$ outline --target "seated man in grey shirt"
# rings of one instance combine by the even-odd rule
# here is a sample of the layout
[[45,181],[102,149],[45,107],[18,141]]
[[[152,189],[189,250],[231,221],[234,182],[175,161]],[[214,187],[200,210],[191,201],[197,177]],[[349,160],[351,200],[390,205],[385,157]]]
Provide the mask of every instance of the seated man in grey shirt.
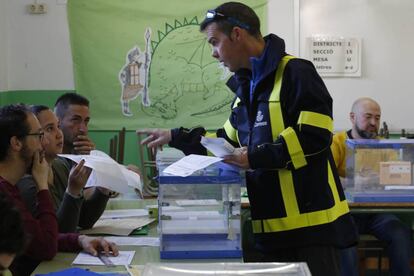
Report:
[[[47,106],[33,106],[32,109],[39,121],[49,143],[45,147],[45,157],[50,166],[48,181],[50,191],[58,217],[59,232],[63,233],[70,232],[75,232],[78,226],[82,228],[91,228],[101,215],[105,208],[109,198],[104,188],[102,191],[98,188],[91,188],[89,193],[83,194],[83,189],[91,171],[90,169],[84,166],[84,161],[82,161],[74,167],[64,158],[57,158],[57,154],[62,153],[63,145],[63,135],[58,126],[58,120],[54,113]],[[31,175],[27,175],[18,182],[17,186],[20,190],[22,196],[29,210],[36,215],[36,198],[37,188]]]

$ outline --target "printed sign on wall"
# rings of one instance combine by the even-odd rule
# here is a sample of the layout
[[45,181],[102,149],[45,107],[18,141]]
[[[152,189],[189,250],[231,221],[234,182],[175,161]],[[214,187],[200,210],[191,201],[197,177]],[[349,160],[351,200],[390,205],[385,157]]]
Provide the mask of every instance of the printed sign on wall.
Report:
[[318,72],[321,76],[344,77],[361,77],[361,39],[319,35],[315,35],[307,39],[308,51],[308,59],[312,61]]

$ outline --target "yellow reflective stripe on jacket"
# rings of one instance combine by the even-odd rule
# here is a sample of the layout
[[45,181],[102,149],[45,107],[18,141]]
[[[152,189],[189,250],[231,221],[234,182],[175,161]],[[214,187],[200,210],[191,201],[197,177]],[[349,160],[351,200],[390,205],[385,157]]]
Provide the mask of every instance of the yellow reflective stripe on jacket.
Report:
[[295,58],[294,56],[290,56],[288,55],[283,57],[279,63],[276,73],[274,87],[272,93],[269,98],[269,101],[280,101],[280,93],[282,82],[284,71],[285,68],[287,64],[290,60]]
[[269,107],[270,121],[273,141],[275,141],[278,137],[280,133],[284,130],[284,125],[281,119],[277,119],[279,118],[283,118],[279,100],[276,102],[269,102]]
[[[333,175],[332,169],[328,160],[328,179],[330,188],[333,195],[335,204],[336,204],[342,201],[340,200],[339,196],[339,193],[337,189],[336,182]],[[348,204],[347,205],[347,211],[349,211]],[[343,201],[347,202],[346,201],[345,198]]]
[[229,120],[228,119],[224,125],[224,129],[226,133],[226,134],[230,139],[236,143],[238,143],[237,131],[231,124]]
[[[291,206],[284,200],[286,206],[287,217],[279,218],[260,220],[252,220],[253,232],[256,233],[266,233],[284,231],[305,227],[309,227],[329,223],[335,221],[336,219],[349,212],[348,202],[345,200],[340,201],[339,195],[336,186],[331,167],[328,160],[328,180],[334,199],[334,206],[328,209],[300,214],[299,211],[294,211],[291,215],[292,210],[290,210]],[[290,180],[291,183],[287,185],[293,187],[292,180]],[[289,170],[285,173],[291,173]],[[288,178],[284,180],[289,182]],[[281,184],[281,186],[285,185],[286,183]],[[284,195],[283,189],[282,194]]]
[[331,132],[333,132],[333,121],[330,116],[324,114],[308,111],[302,111],[300,114],[299,118],[297,123],[298,125],[305,124],[321,128],[326,129]]
[[[240,143],[237,141],[239,141],[237,133],[237,129],[234,128],[231,124],[230,120],[227,120],[223,127],[225,131],[227,136],[233,141],[236,143]],[[234,103],[233,102],[232,108],[235,108],[240,101],[239,97],[238,99],[237,97]]]
[[271,94],[269,98],[269,107],[270,121],[273,141],[275,141],[279,135],[284,129],[284,126],[282,118],[283,118],[281,109],[280,104],[280,92],[283,76],[284,70],[288,61],[296,57],[292,56],[284,56],[279,63],[278,68],[276,72],[275,81],[274,87]]
[[295,217],[289,217],[270,219],[258,221],[252,221],[254,227],[253,229],[254,233],[266,233],[284,231],[313,226],[329,223],[334,221],[341,216],[349,212],[347,201],[343,201],[329,209],[323,210],[307,213],[300,214]]
[[217,138],[217,133],[215,132],[206,132],[206,135],[205,133],[204,137],[213,138]]
[[254,233],[267,233],[284,231],[307,227],[315,226],[332,222],[343,215],[347,214],[349,211],[348,204],[345,200],[335,205],[329,209],[307,213],[300,214],[295,217],[288,217],[271,219],[261,220],[252,220],[252,228]]
[[304,153],[297,136],[296,133],[292,127],[289,127],[280,133],[286,143],[288,151],[292,161],[292,163],[295,169],[298,169],[306,165],[307,165],[307,161],[306,161]]
[[284,202],[286,214],[287,217],[294,217],[298,215],[300,213],[297,201],[294,185],[293,179],[291,171],[286,169],[283,169],[278,171],[279,180],[282,194]]

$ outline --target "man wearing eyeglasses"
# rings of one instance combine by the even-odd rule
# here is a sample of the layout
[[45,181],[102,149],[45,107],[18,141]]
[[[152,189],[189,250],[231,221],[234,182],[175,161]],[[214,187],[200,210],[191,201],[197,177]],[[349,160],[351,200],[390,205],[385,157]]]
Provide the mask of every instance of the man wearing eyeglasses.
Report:
[[[312,275],[339,275],[339,248],[344,248],[355,244],[357,236],[331,154],[330,147],[332,136],[332,100],[323,82],[311,62],[290,56],[285,51],[284,40],[273,34],[263,37],[260,31],[260,21],[253,9],[241,3],[229,2],[209,11],[199,28],[206,36],[208,42],[212,47],[212,56],[234,73],[227,83],[229,87],[235,94],[231,115],[223,128],[216,132],[217,136],[223,137],[237,147],[235,155],[225,157],[225,161],[246,169],[246,183],[249,197],[256,253],[246,261],[307,262]],[[206,134],[203,128],[188,129],[180,128],[171,130],[158,129],[138,131],[150,135],[142,142],[150,147],[157,147],[167,143],[171,146],[181,149],[186,153],[206,153],[199,143],[201,135]]]
[[[108,252],[112,251],[114,255],[118,254],[117,247],[112,243],[100,238],[89,237],[75,233],[58,233],[57,221],[48,187],[48,181],[49,168],[47,162],[43,156],[43,146],[50,142],[46,139],[42,140],[42,129],[35,115],[25,105],[8,105],[0,108],[0,193],[4,194],[20,212],[26,234],[30,239],[22,256],[15,258],[9,270],[15,275],[30,275],[40,261],[49,260],[56,256],[57,250],[74,252],[83,250],[96,256],[98,251]],[[29,170],[37,186],[37,217],[33,216],[24,203],[16,184],[23,176]]]

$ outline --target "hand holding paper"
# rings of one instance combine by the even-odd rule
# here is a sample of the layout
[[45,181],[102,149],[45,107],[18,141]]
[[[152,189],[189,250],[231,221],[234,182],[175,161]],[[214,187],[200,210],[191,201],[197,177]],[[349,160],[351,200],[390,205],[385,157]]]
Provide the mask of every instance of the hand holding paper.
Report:
[[208,150],[216,156],[221,158],[228,155],[232,155],[234,153],[235,149],[232,145],[223,138],[211,138],[203,137],[202,135],[200,143]]
[[250,166],[248,158],[248,152],[247,147],[244,147],[240,148],[236,148],[233,153],[232,155],[227,155],[224,159],[223,161],[237,166],[243,169],[250,169]]
[[129,170],[115,161],[106,154],[100,151],[92,150],[90,155],[59,154],[59,156],[67,158],[77,163],[81,162],[81,160],[85,160],[84,166],[88,167],[92,169],[91,173],[85,187],[98,186],[122,193],[127,193],[129,190],[128,186],[142,190],[142,186],[139,175]]

